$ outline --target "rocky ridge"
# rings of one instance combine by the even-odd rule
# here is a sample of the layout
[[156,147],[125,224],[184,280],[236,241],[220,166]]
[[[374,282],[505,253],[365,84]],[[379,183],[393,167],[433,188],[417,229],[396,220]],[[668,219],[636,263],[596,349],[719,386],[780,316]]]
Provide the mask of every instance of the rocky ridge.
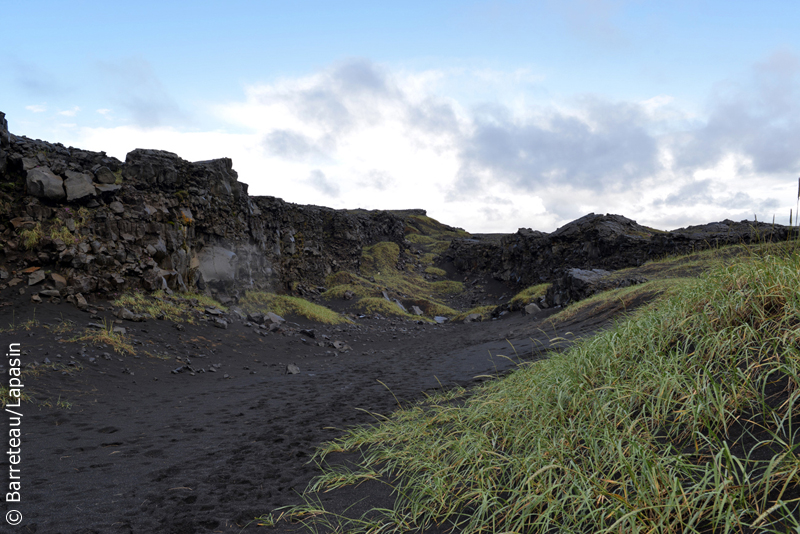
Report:
[[[643,226],[621,215],[600,215],[592,213],[569,223],[550,233],[521,229],[515,234],[454,239],[443,255],[444,261],[451,263],[456,271],[467,274],[485,273],[500,281],[519,287],[554,281],[564,276],[569,269],[593,270],[598,269],[609,271],[639,266],[651,259],[693,252],[733,244],[746,244],[763,241],[784,241],[789,238],[790,227],[747,221],[735,222],[730,220],[668,231],[657,230]],[[562,304],[554,300],[551,304]]]
[[[651,259],[731,244],[787,240],[789,227],[746,221],[726,221],[665,232],[646,227],[620,215],[589,214],[550,233],[521,228],[516,234],[483,236],[452,231],[437,262],[443,274],[431,274],[418,262],[429,236],[420,235],[410,220],[425,215],[424,210],[386,211],[344,210],[294,204],[272,197],[251,197],[227,158],[191,163],[168,151],[140,149],[128,153],[124,162],[104,154],[9,134],[4,115],[0,115],[0,288],[26,283],[39,288],[38,298],[67,298],[83,308],[87,295],[104,296],[136,288],[206,291],[227,304],[249,289],[313,296],[321,293],[326,276],[339,271],[360,272],[364,248],[383,242],[399,244],[398,273],[413,267],[424,270],[426,278],[464,279],[466,290],[450,299],[460,308],[503,300],[508,291],[546,282],[555,282],[539,306],[561,306],[607,287],[603,272],[641,265]],[[500,286],[497,299],[486,299],[482,287],[489,279]]]
[[101,152],[92,152],[9,134],[4,114],[0,113],[0,216],[4,221],[0,242],[0,283],[12,282],[9,272],[29,275],[27,283],[40,283],[37,266],[52,271],[47,281],[53,289],[68,295],[95,293],[106,294],[132,288],[154,289],[207,289],[224,300],[252,288],[302,294],[323,283],[325,276],[339,270],[358,270],[362,248],[384,240],[404,244],[404,217],[383,211],[349,211],[293,204],[274,197],[251,197],[227,158],[191,163],[167,151],[137,149],[128,154],[124,163]]

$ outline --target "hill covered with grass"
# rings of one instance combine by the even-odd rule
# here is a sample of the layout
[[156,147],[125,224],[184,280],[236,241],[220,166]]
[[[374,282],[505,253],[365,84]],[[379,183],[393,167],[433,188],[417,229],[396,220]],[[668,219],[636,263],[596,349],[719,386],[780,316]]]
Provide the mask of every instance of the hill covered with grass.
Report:
[[[398,411],[372,426],[355,428],[319,449],[315,457],[323,472],[309,488],[308,503],[289,512],[295,519],[337,527],[349,532],[406,532],[420,528],[451,527],[460,532],[698,532],[787,532],[800,530],[800,449],[800,254],[794,245],[753,246],[743,255],[722,253],[713,257],[711,270],[693,279],[682,276],[659,288],[660,296],[599,335],[545,360],[523,366],[509,376],[469,390],[457,390]],[[327,512],[312,500],[316,492],[377,480],[392,485],[398,499],[393,510],[372,510],[361,519],[346,520]],[[355,452],[360,459],[353,468],[325,461],[336,452]],[[683,268],[700,268],[697,258],[683,261]]]

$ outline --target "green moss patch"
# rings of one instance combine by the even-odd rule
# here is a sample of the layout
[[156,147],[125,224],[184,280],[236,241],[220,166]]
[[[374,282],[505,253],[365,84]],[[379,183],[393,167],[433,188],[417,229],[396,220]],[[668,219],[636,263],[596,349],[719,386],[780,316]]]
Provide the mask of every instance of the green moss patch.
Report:
[[318,322],[328,324],[340,324],[353,322],[345,317],[323,306],[307,301],[302,298],[259,291],[251,291],[246,293],[239,303],[244,310],[249,313],[256,312],[266,313],[271,312],[282,316],[287,315],[297,315]]

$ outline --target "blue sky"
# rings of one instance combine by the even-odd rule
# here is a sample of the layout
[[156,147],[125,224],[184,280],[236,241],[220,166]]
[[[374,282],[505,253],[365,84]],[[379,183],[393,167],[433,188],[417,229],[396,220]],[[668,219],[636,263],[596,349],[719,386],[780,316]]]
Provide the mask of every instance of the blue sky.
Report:
[[609,0],[328,2],[42,2],[32,1],[4,4],[0,103],[13,133],[108,153],[122,159],[133,148],[164,148],[192,161],[228,156],[252,194],[340,208],[425,208],[435,219],[476,232],[512,232],[521,226],[548,231],[589,212],[622,214],[663,230],[715,220],[754,218],[785,223],[796,200],[800,158],[800,3],[785,1],[613,1]]

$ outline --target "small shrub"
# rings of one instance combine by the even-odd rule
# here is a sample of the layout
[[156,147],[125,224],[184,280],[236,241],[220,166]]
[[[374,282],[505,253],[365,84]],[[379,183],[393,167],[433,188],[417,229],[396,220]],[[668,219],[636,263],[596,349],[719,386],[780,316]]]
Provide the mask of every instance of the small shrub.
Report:
[[96,344],[104,344],[109,346],[116,352],[120,354],[128,354],[135,355],[135,350],[128,340],[127,336],[113,331],[112,325],[107,325],[102,329],[86,329],[84,333],[68,340],[70,342],[86,342]]
[[66,244],[73,244],[78,242],[79,240],[70,232],[66,226],[55,226],[50,229],[49,235],[51,239],[56,240],[58,239],[62,241]]
[[41,225],[38,221],[33,228],[21,230],[18,235],[22,238],[22,244],[26,250],[31,250],[36,247],[41,240],[43,236]]
[[531,286],[523,290],[513,297],[509,302],[509,304],[517,304],[524,306],[541,297],[545,296],[548,288],[550,284],[536,284],[538,285]]

